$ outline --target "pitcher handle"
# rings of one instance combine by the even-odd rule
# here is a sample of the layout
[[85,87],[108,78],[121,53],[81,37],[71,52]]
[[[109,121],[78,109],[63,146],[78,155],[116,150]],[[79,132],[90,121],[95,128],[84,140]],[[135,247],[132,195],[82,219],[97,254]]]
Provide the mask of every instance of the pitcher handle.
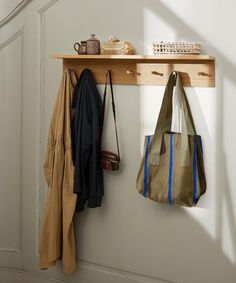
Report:
[[79,54],[80,43],[76,42],[74,45],[74,50]]

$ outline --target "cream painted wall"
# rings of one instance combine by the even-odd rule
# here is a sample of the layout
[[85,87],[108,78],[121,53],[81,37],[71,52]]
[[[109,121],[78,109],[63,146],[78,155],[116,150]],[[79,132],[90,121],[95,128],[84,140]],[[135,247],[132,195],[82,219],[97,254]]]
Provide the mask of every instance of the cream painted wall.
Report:
[[21,1],[19,0],[12,0],[10,1],[1,1],[0,4],[0,20],[7,16]]
[[[127,283],[132,282],[219,283],[236,283],[236,209],[233,201],[236,197],[234,171],[235,149],[235,133],[233,129],[236,117],[233,107],[236,102],[236,88],[234,74],[236,70],[236,57],[233,47],[236,42],[233,37],[236,26],[234,15],[236,4],[234,0],[228,0],[217,3],[212,0],[189,1],[185,0],[147,0],[113,1],[103,0],[97,1],[59,0],[33,0],[8,22],[0,21],[0,125],[1,135],[0,188],[0,282],[36,282]],[[75,217],[76,230],[78,267],[73,275],[62,275],[60,264],[46,271],[38,271],[38,241],[39,227],[46,187],[42,171],[43,155],[51,113],[61,73],[61,61],[49,59],[51,53],[73,53],[73,42],[80,40],[87,39],[93,31],[102,42],[111,34],[133,42],[139,54],[151,54],[152,42],[160,40],[192,40],[201,41],[204,45],[204,52],[216,57],[216,88],[186,88],[198,132],[203,138],[208,188],[206,195],[201,199],[197,208],[186,209],[164,206],[143,198],[135,191],[135,181],[142,151],[144,135],[153,132],[163,93],[163,87],[115,86],[122,160],[122,170],[116,174],[105,173],[105,196],[102,208],[85,211]],[[109,139],[108,133],[113,130],[113,124],[107,121],[104,146],[114,149],[115,141]],[[0,7],[12,7],[26,1],[2,1]]]

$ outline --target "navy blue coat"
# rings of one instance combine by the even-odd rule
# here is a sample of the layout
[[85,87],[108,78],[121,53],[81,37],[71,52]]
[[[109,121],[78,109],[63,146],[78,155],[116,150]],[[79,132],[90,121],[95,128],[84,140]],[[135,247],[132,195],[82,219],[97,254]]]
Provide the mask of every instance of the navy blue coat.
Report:
[[72,151],[75,170],[74,175],[74,187],[73,191],[78,195],[76,211],[82,211],[87,201],[87,207],[93,208],[101,206],[102,198],[104,192],[103,183],[103,173],[100,164],[101,142],[102,118],[102,102],[94,80],[90,70],[86,69],[82,73],[74,90],[73,97],[72,106],[74,113],[72,121]]

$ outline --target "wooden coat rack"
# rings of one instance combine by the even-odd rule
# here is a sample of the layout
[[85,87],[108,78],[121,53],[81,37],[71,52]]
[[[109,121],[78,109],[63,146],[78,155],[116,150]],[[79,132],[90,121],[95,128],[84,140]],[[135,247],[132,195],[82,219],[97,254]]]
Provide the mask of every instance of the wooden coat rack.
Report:
[[62,55],[53,54],[51,58],[63,59],[63,69],[72,69],[79,75],[86,68],[91,70],[97,83],[105,83],[105,74],[107,70],[111,70],[114,84],[124,84],[131,85],[135,84],[140,85],[166,85],[169,75],[173,71],[179,71],[184,85],[186,86],[201,87],[215,87],[215,58],[207,55]]

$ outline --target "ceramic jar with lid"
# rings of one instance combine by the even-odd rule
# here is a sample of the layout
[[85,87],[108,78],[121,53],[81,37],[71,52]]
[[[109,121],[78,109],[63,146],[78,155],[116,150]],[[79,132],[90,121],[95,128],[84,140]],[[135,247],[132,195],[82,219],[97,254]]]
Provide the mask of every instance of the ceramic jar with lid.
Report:
[[91,38],[88,40],[87,41],[87,54],[90,55],[96,55],[100,54],[100,42],[99,40],[95,38],[95,34],[91,34]]

